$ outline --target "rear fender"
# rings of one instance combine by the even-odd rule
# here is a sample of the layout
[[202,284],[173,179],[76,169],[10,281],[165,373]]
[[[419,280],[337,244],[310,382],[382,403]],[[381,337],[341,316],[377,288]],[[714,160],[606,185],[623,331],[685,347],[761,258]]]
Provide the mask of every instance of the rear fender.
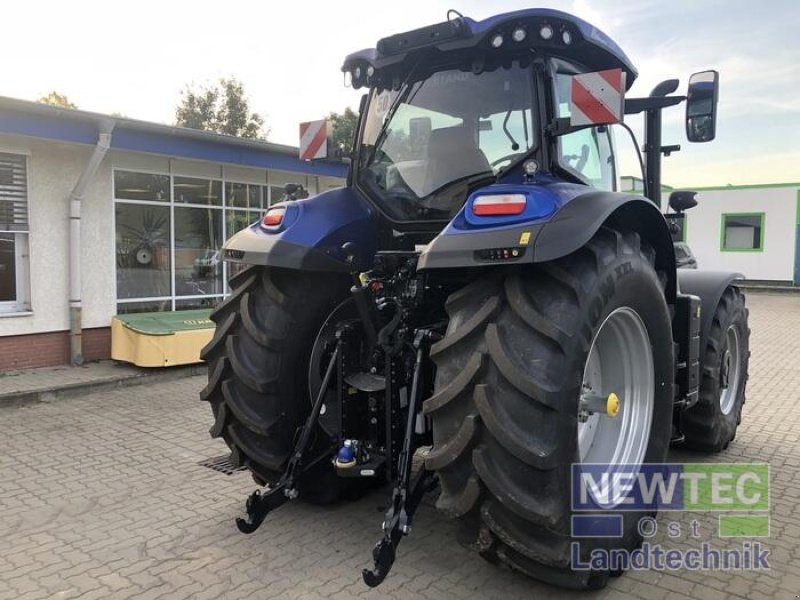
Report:
[[378,247],[378,235],[374,212],[350,187],[331,190],[307,199],[282,203],[287,209],[283,227],[277,233],[264,230],[259,220],[231,237],[224,247],[224,259],[230,262],[281,267],[291,269],[336,272],[349,272],[341,247],[346,242],[354,242],[357,247],[361,264],[369,264]]
[[701,360],[704,355],[704,351],[717,307],[726,288],[738,280],[743,280],[744,276],[740,273],[720,271],[688,270],[682,269],[677,272],[678,282],[680,293],[698,296],[701,300],[701,323],[700,336]]
[[445,230],[430,243],[421,255],[419,269],[433,269],[494,266],[517,263],[540,263],[555,260],[576,251],[585,245],[604,224],[621,229],[638,232],[656,251],[656,269],[666,275],[665,294],[668,302],[673,304],[677,291],[674,247],[667,223],[660,211],[651,201],[639,196],[594,190],[586,192],[587,186],[572,184],[557,183],[540,186],[544,190],[551,193],[556,210],[553,215],[546,218],[496,227],[467,228],[460,213]]
[[635,231],[654,248],[656,253],[655,268],[666,276],[665,295],[668,303],[674,303],[677,292],[677,285],[674,248],[668,225],[663,215],[651,201],[642,197],[613,192],[593,191],[576,197],[557,213],[542,229],[535,241],[534,262],[548,262],[567,255],[583,247],[604,224],[625,231]]

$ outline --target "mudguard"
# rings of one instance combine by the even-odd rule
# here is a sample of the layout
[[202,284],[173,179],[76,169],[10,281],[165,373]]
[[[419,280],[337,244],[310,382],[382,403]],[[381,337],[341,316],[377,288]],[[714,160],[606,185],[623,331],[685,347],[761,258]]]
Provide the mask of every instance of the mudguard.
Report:
[[701,360],[702,358],[717,306],[726,288],[737,281],[745,278],[741,273],[722,271],[710,271],[681,269],[677,272],[679,291],[683,294],[689,294],[697,296],[701,299],[701,321],[700,338]]
[[[488,186],[474,193],[451,223],[423,251],[419,263],[419,270],[430,269],[476,267],[515,263],[533,263],[548,262],[567,255],[584,246],[604,224],[627,230],[636,231],[656,249],[656,269],[667,277],[665,292],[668,301],[673,302],[677,292],[674,248],[668,225],[662,214],[652,202],[640,196],[595,190],[586,186],[549,179],[536,184],[502,185]],[[530,202],[545,202],[554,209],[545,216],[527,219],[522,215],[519,223],[504,217],[501,225],[494,225],[495,220],[488,218],[480,222],[470,213],[474,198],[494,191],[506,193],[527,193]]]
[[301,270],[348,272],[349,268],[340,247],[346,242],[355,242],[363,264],[368,264],[377,250],[378,237],[374,211],[352,189],[344,187],[331,190],[307,199],[277,204],[286,208],[283,223],[277,231],[267,231],[261,226],[260,221],[252,224],[229,239],[224,247],[224,258],[228,261],[249,264],[273,266]]

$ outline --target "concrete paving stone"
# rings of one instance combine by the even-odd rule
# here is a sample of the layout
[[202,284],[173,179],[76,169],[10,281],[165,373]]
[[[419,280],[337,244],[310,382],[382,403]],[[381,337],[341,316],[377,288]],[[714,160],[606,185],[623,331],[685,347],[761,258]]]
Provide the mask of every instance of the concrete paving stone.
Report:
[[714,588],[702,585],[698,585],[692,590],[692,595],[695,600],[724,600],[732,598],[732,595],[729,590],[723,591],[715,589]]
[[38,589],[34,591],[29,591],[21,594],[14,592],[13,595],[10,592],[9,595],[4,595],[1,589],[0,592],[0,600],[12,599],[15,600],[42,600],[42,591]]
[[[234,518],[242,514],[245,498],[255,487],[247,473],[226,476],[197,465],[201,460],[228,452],[223,443],[207,438],[211,410],[196,397],[204,382],[200,376],[134,387],[105,389],[48,402],[0,406],[4,434],[0,439],[0,540],[0,600],[35,598],[293,598],[471,598],[512,600],[518,598],[587,598],[583,595],[553,588],[489,564],[455,542],[456,525],[439,515],[427,497],[417,515],[412,535],[402,543],[394,569],[383,585],[372,591],[360,581],[360,568],[370,566],[371,548],[380,536],[380,523],[390,490],[381,489],[355,502],[326,508],[291,503],[273,514],[256,534],[244,537],[235,529]],[[800,494],[800,368],[800,297],[749,294],[752,352],[748,398],[738,436],[725,453],[713,456],[672,449],[669,460],[692,462],[770,462],[772,537],[761,542],[772,550],[770,572],[631,572],[609,582],[606,590],[591,597],[657,599],[677,597],[705,599],[795,597],[800,591],[800,527],[796,515],[796,499]],[[676,521],[686,527],[696,518],[706,537],[722,548],[741,547],[741,540],[717,538],[717,513],[670,513],[661,514],[659,522]],[[660,532],[653,541],[679,548],[699,547],[700,540],[668,538]],[[28,385],[49,385],[62,376],[85,376],[68,370],[66,374],[46,375]]]
[[640,584],[631,591],[631,596],[643,600],[665,600],[670,597],[671,592],[665,589],[652,585],[642,585]]

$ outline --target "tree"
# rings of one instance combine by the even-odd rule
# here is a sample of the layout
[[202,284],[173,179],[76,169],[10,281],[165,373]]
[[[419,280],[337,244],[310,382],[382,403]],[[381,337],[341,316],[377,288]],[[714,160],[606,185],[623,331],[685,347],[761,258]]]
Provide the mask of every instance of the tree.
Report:
[[39,98],[37,102],[53,106],[72,109],[78,109],[77,105],[71,102],[66,95],[61,94],[55,91],[51,91],[50,93]]
[[188,85],[181,95],[181,100],[176,109],[176,125],[185,127],[209,131],[217,133],[247,138],[266,139],[270,129],[264,127],[264,119],[258,114],[250,111],[248,100],[241,82],[233,78],[223,78],[214,86],[206,85],[196,89]]
[[358,122],[358,115],[351,108],[347,107],[342,113],[330,112],[327,118],[331,125],[331,136],[334,142],[335,146],[341,149],[344,155],[349,155],[352,150],[352,145]]

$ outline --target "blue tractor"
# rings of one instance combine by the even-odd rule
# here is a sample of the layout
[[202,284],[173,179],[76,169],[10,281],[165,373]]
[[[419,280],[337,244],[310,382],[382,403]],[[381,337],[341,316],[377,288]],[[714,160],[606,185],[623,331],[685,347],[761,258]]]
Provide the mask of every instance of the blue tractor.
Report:
[[[437,508],[463,525],[464,540],[482,556],[558,586],[600,588],[614,571],[575,569],[575,560],[598,548],[633,549],[642,541],[635,524],[646,512],[604,511],[621,516],[621,536],[572,536],[571,465],[600,463],[612,472],[665,461],[671,443],[703,451],[722,451],[734,438],[744,402],[749,357],[747,312],[735,273],[677,269],[672,233],[660,206],[660,159],[679,147],[661,145],[661,110],[685,102],[688,140],[705,143],[715,136],[718,76],[714,70],[692,75],[687,96],[675,95],[678,80],[665,81],[644,98],[623,98],[638,72],[614,41],[586,22],[557,10],[529,9],[477,21],[451,11],[444,22],[379,40],[375,48],[348,55],[342,68],[356,89],[365,88],[346,187],[272,206],[261,220],[230,238],[223,258],[242,267],[230,281],[232,293],[213,313],[217,333],[202,353],[209,366],[208,384],[202,393],[214,412],[211,435],[227,442],[234,462],[249,469],[262,489],[251,494],[238,528],[252,533],[271,510],[296,497],[323,503],[357,495],[379,484],[391,483],[391,499],[365,582],[373,587],[385,579],[424,493],[437,493]],[[613,133],[626,113],[645,116],[644,196],[619,192]],[[677,196],[672,204],[680,214],[694,202]]]

